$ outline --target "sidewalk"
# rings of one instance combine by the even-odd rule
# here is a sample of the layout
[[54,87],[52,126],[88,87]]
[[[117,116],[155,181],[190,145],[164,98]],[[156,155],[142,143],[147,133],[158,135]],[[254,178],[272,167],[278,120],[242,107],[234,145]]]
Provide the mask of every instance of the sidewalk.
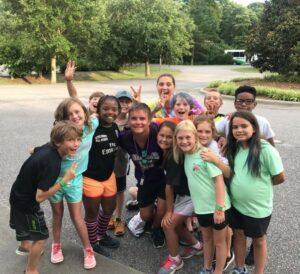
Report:
[[[143,274],[140,272],[103,256],[96,254],[97,265],[95,269],[91,270],[83,270],[83,252],[81,247],[69,241],[64,240],[64,245],[63,247],[65,259],[63,263],[54,265],[50,262],[51,239],[48,239],[47,244],[39,265],[39,270],[41,274],[45,273],[50,274],[54,273],[59,274],[95,273],[100,274]],[[9,228],[9,208],[1,206],[0,223],[0,231],[1,235],[0,240],[0,257],[1,273],[12,274],[23,273],[26,263],[27,256],[19,256],[14,253],[18,243],[16,241],[14,231]]]

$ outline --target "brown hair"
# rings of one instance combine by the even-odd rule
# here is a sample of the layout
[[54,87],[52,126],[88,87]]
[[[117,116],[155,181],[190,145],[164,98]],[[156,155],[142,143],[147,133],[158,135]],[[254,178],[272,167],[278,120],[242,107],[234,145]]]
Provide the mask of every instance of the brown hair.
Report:
[[96,91],[92,93],[89,97],[89,101],[91,101],[92,98],[96,97],[100,98],[104,96],[105,94],[102,92],[100,91]]
[[193,122],[197,130],[198,125],[204,122],[206,122],[210,124],[212,130],[212,134],[213,136],[211,137],[215,138],[217,134],[217,132],[214,121],[209,117],[205,115],[200,115],[194,118]]

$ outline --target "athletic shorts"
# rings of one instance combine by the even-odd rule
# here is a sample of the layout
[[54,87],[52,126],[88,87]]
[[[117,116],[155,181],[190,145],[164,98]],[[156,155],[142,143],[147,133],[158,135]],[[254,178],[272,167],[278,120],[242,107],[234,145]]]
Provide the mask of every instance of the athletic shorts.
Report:
[[32,241],[44,240],[49,238],[49,232],[45,220],[44,216],[44,212],[38,207],[34,209],[32,213],[24,213],[20,211],[12,206],[10,212],[10,227],[16,231],[16,240],[19,241],[29,240]]
[[240,229],[244,230],[244,234],[248,237],[255,238],[259,238],[265,235],[267,232],[268,227],[271,219],[271,215],[264,218],[257,218],[251,217],[244,215],[238,211],[238,210],[233,207],[231,209],[229,220],[229,224],[232,229]]
[[83,177],[83,193],[85,197],[94,198],[107,197],[111,197],[117,194],[116,180],[114,172],[112,172],[111,177],[104,181],[98,181],[87,177]]
[[214,223],[213,213],[211,214],[196,214],[198,221],[200,226],[205,227],[203,228],[211,227],[216,230],[221,230],[225,228],[229,223],[229,215],[230,209],[229,209],[225,211],[225,218],[224,222],[217,224]]
[[192,201],[190,196],[186,195],[181,195],[183,196],[177,195],[176,196],[176,197],[173,208],[173,213],[176,214],[184,216],[189,216],[189,217],[194,215],[194,209]]
[[138,191],[137,198],[139,207],[142,208],[147,207],[153,204],[157,198],[161,198],[161,199],[165,200],[165,184],[164,182],[160,183],[156,183],[150,182],[149,183],[145,183],[142,185],[138,184],[137,187],[138,187]]
[[54,195],[49,198],[50,203],[57,203],[61,202],[64,198],[69,203],[77,203],[82,201],[82,174],[78,175],[72,180],[70,185],[64,187],[57,191]]
[[117,192],[118,193],[124,192],[126,189],[126,176],[121,176],[123,177],[118,177],[116,178]]

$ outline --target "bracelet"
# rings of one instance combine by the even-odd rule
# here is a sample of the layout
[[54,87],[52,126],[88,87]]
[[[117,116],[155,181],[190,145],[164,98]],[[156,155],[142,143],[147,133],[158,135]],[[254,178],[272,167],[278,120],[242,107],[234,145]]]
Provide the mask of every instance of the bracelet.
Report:
[[59,185],[62,187],[68,186],[67,185],[66,181],[62,178],[59,180]]
[[225,211],[225,206],[221,206],[217,204],[216,203],[215,208],[216,210],[221,211]]

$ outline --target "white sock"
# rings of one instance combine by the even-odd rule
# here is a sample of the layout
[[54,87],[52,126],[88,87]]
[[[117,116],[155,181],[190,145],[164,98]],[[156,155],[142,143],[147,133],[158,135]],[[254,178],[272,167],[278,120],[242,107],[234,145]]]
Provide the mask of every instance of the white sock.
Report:
[[195,249],[200,249],[201,247],[201,245],[199,241],[197,241],[197,243],[191,246]]
[[176,262],[177,262],[177,263],[181,261],[181,259],[179,255],[178,255],[174,257],[170,255],[169,254],[170,259],[171,259]]

